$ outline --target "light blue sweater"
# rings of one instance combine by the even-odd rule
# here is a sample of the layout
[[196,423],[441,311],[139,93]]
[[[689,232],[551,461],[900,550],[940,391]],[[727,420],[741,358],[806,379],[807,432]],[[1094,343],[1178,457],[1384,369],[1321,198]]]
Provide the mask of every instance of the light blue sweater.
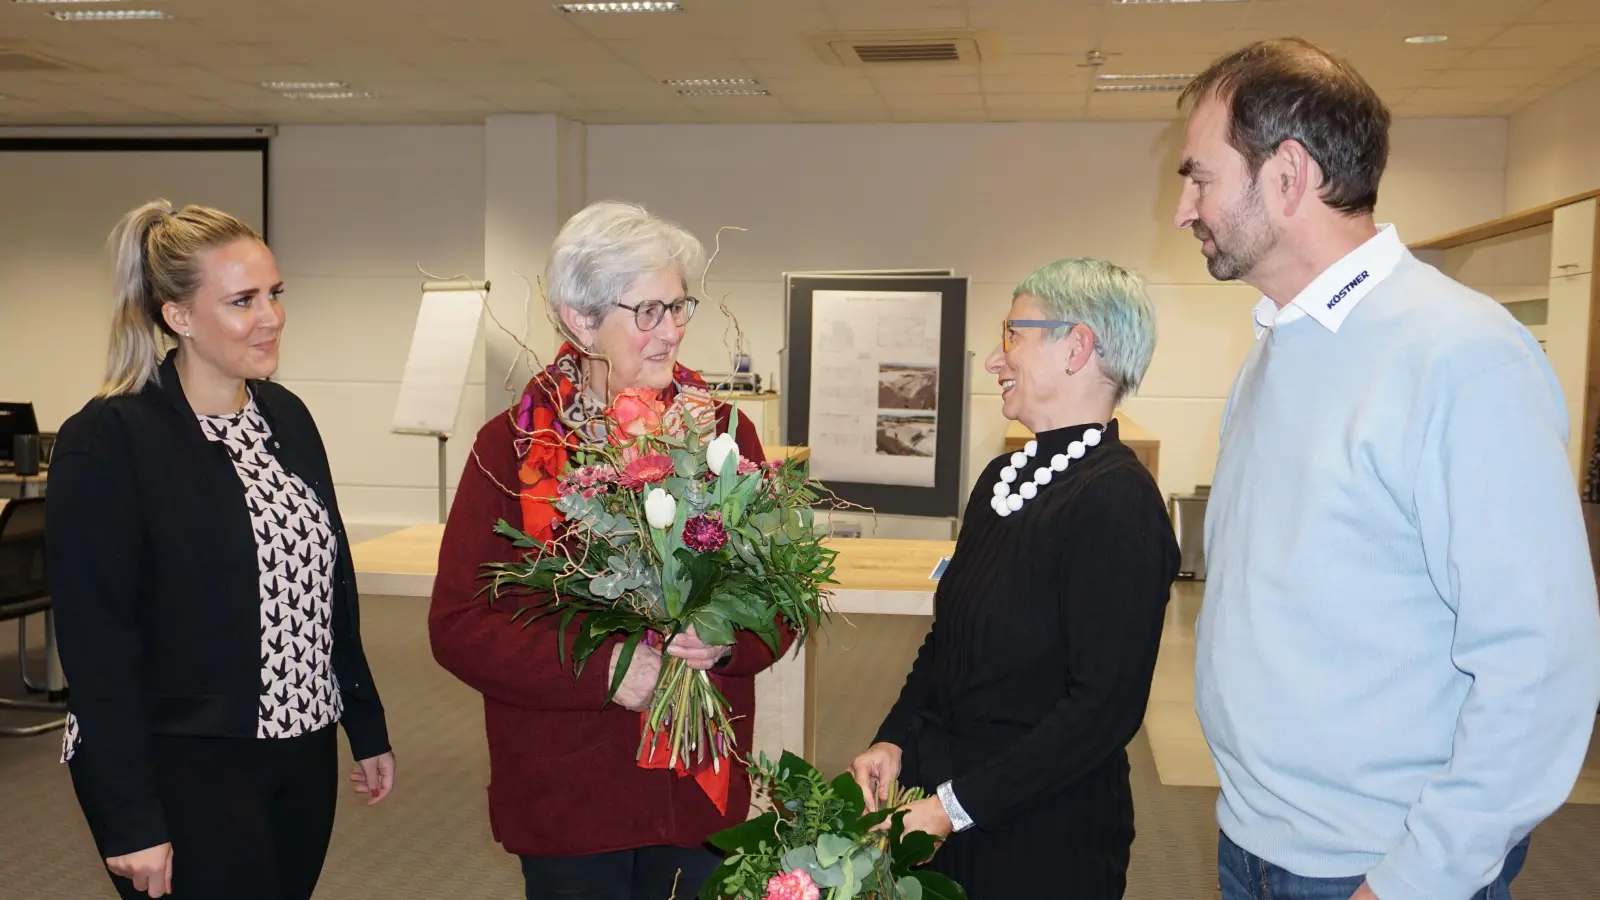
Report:
[[1336,332],[1310,316],[1278,324],[1252,348],[1229,398],[1206,524],[1207,581],[1197,637],[1197,708],[1220,775],[1219,823],[1229,838],[1249,852],[1302,876],[1365,876],[1380,900],[1465,900],[1497,876],[1507,851],[1565,800],[1581,767],[1600,700],[1600,607],[1575,484],[1565,450],[1568,419],[1560,389],[1539,345],[1499,304],[1460,285],[1403,251],[1396,269],[1351,307]]

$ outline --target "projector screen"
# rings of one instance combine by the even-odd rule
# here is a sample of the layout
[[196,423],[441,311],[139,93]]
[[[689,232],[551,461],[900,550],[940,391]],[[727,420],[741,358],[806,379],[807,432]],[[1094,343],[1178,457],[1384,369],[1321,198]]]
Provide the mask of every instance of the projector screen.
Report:
[[122,214],[143,203],[164,198],[178,207],[192,203],[222,208],[267,235],[267,139],[91,140],[0,139],[0,302],[0,401],[33,401],[41,431],[54,431],[96,392],[104,372],[111,308],[111,263],[107,238]]

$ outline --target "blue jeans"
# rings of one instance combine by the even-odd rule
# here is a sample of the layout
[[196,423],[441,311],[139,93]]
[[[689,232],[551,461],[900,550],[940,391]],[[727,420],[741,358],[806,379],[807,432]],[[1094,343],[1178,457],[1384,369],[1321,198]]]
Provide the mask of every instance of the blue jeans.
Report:
[[[1337,878],[1312,878],[1297,875],[1265,861],[1240,848],[1224,835],[1219,835],[1218,866],[1222,900],[1348,900],[1361,886],[1364,880],[1362,875]],[[1525,838],[1509,852],[1501,873],[1495,881],[1474,896],[1473,900],[1511,900],[1510,884],[1520,871],[1526,858],[1530,840]]]

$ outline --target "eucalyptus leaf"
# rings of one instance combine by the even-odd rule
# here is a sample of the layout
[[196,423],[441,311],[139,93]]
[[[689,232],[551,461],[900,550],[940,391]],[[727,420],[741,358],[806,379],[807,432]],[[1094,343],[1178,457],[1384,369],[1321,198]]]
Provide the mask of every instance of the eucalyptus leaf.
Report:
[[923,888],[922,883],[910,875],[899,879],[896,883],[896,888],[900,895],[900,900],[923,900]]
[[830,866],[851,852],[854,842],[847,837],[835,834],[823,834],[818,837],[816,848],[816,856],[819,863],[825,867]]
[[697,469],[695,455],[683,450],[674,450],[670,454],[675,470],[680,478],[691,479],[695,476]]

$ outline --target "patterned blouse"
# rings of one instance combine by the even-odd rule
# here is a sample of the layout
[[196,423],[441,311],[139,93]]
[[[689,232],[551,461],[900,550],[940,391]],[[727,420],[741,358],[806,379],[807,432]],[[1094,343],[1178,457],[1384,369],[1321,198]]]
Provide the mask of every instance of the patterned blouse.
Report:
[[[333,582],[338,548],[326,507],[299,477],[288,473],[274,455],[270,428],[252,399],[238,414],[197,416],[207,439],[225,445],[243,485],[258,549],[260,595],[261,687],[258,710],[257,738],[287,738],[309,733],[337,722],[342,714],[342,701],[332,667],[332,626]],[[63,761],[70,760],[80,737],[77,719],[70,715],[63,741]]]
[[300,478],[287,472],[269,448],[274,447],[269,426],[251,399],[243,410],[232,415],[199,417],[206,438],[225,445],[243,484],[257,544],[261,591],[262,691],[259,704],[257,738],[288,738],[311,732],[338,721],[343,708],[332,666],[332,622],[333,582],[338,548],[326,507]]

